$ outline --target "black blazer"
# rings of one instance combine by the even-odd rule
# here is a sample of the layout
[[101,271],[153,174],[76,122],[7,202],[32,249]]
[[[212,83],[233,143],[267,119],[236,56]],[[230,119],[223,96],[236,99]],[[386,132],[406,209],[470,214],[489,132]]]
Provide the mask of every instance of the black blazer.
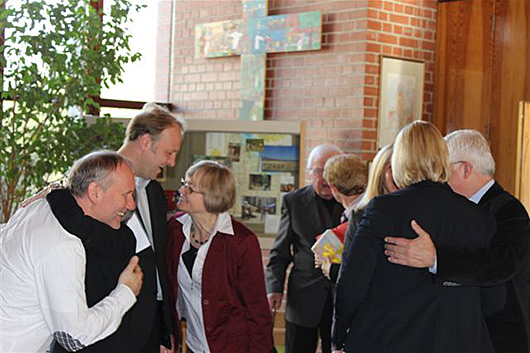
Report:
[[437,245],[438,270],[436,280],[440,282],[448,281],[459,282],[466,284],[493,285],[505,283],[506,291],[506,305],[502,311],[486,319],[496,353],[501,352],[517,353],[530,351],[530,236],[529,217],[523,205],[514,197],[503,189],[499,184],[495,183],[480,200],[479,205],[491,211],[496,219],[497,227],[489,249],[474,249]]
[[[159,276],[163,296],[162,307],[162,321],[161,325],[162,329],[162,344],[169,348],[171,346],[170,335],[174,330],[174,324],[172,320],[172,311],[170,305],[170,289],[166,263],[167,227],[167,212],[165,195],[161,186],[158,182],[153,180],[147,185],[146,190],[150,210],[152,231],[153,236],[155,261]],[[147,330],[145,322],[142,326]],[[145,271],[144,273],[144,283],[146,280]],[[148,309],[155,311],[156,307]],[[155,287],[155,301],[156,299],[156,285]]]
[[435,244],[457,245],[486,248],[493,234],[495,223],[493,217],[485,210],[474,205],[464,198],[452,192],[448,185],[425,181],[391,194],[377,197],[370,202],[365,211],[349,252],[344,259],[336,289],[335,320],[332,342],[338,348],[342,348],[347,352],[402,352],[410,353],[449,352],[492,352],[481,310],[481,291],[479,287],[465,287],[450,283],[445,286],[434,284],[428,269],[416,269],[389,263],[384,254],[384,236],[400,234],[410,239],[416,237],[410,226],[411,220],[416,219],[433,237]]
[[287,296],[286,320],[292,323],[307,327],[316,327],[320,321],[331,285],[329,281],[323,276],[321,270],[314,268],[314,255],[310,248],[314,244],[316,237],[328,228],[332,228],[339,224],[343,208],[339,203],[335,203],[331,217],[323,212],[319,212],[316,193],[311,185],[310,185],[285,195],[282,204],[282,214],[277,238],[270,252],[266,273],[267,293],[283,293],[286,271],[291,261],[293,265],[289,277]]

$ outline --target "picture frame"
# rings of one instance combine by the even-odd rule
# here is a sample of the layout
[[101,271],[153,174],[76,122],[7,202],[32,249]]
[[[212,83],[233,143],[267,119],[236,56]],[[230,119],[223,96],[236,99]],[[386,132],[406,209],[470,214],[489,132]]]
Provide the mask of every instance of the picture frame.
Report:
[[380,76],[379,109],[378,121],[377,147],[380,148],[388,144],[392,144],[400,130],[407,124],[413,121],[422,119],[424,88],[425,64],[423,61],[381,55]]

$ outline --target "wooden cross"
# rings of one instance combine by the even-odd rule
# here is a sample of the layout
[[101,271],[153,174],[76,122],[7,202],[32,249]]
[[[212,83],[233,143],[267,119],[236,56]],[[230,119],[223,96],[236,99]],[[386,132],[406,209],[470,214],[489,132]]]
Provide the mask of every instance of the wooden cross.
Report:
[[241,55],[241,84],[239,120],[263,120],[265,89],[266,61],[266,53],[305,51],[310,50],[319,50],[321,46],[322,21],[320,12],[309,12],[286,15],[267,16],[267,0],[243,0],[243,19],[225,21],[195,25],[195,58],[210,58],[228,56]]

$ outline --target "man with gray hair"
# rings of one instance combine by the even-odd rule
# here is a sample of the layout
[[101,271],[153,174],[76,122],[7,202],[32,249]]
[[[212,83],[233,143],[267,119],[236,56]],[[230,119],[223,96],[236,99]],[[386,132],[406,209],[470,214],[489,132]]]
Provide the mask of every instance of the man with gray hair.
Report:
[[319,234],[339,224],[343,207],[333,199],[331,188],[323,178],[324,165],[328,159],[342,153],[338,147],[331,145],[319,145],[310,152],[307,165],[311,178],[311,184],[288,194],[283,198],[281,219],[277,237],[270,253],[266,273],[266,280],[269,303],[273,310],[280,309],[287,267],[293,263],[288,282],[286,316],[286,353],[315,353],[319,333],[322,340],[322,353],[331,352],[331,341],[332,304],[331,283],[325,278],[320,270],[314,267],[314,255],[311,248]]
[[[0,277],[2,281],[0,292],[0,352],[46,352],[53,338],[68,351],[77,351],[112,334],[118,327],[124,314],[133,306],[142,284],[142,274],[137,257],[133,257],[118,279],[118,284],[110,294],[89,309],[85,295],[85,251],[80,240],[64,229],[47,200],[40,199],[19,210],[1,230],[0,239]],[[89,154],[76,162],[70,172],[68,186],[76,202],[85,214],[115,229],[120,229],[124,214],[136,207],[133,199],[134,185],[133,173],[127,161],[115,152],[101,151]]]
[[489,249],[473,249],[441,246],[433,243],[429,235],[413,220],[411,225],[419,236],[412,240],[387,236],[386,254],[390,262],[418,268],[429,267],[437,282],[444,283],[491,286],[505,283],[506,291],[506,303],[503,310],[487,318],[486,321],[496,353],[530,352],[530,227],[528,215],[523,205],[494,181],[495,164],[488,143],[480,133],[474,130],[460,130],[447,135],[445,139],[449,148],[451,164],[451,175],[449,183],[453,190],[492,212],[496,219],[497,227]]

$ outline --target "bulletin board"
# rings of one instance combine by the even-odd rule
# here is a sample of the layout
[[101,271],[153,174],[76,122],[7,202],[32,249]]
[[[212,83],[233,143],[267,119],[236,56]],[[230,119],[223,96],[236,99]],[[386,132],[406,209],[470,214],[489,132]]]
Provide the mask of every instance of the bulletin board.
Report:
[[187,131],[174,168],[169,168],[164,175],[164,180],[160,180],[168,200],[168,211],[174,214],[177,196],[176,192],[180,187],[181,181],[188,167],[200,160],[215,160],[229,167],[233,172],[236,179],[237,196],[235,204],[230,213],[251,228],[256,234],[276,234],[281,214],[281,203],[284,194],[298,188],[301,183],[301,157],[304,155],[301,146],[303,127],[302,122],[254,121],[188,120]]

